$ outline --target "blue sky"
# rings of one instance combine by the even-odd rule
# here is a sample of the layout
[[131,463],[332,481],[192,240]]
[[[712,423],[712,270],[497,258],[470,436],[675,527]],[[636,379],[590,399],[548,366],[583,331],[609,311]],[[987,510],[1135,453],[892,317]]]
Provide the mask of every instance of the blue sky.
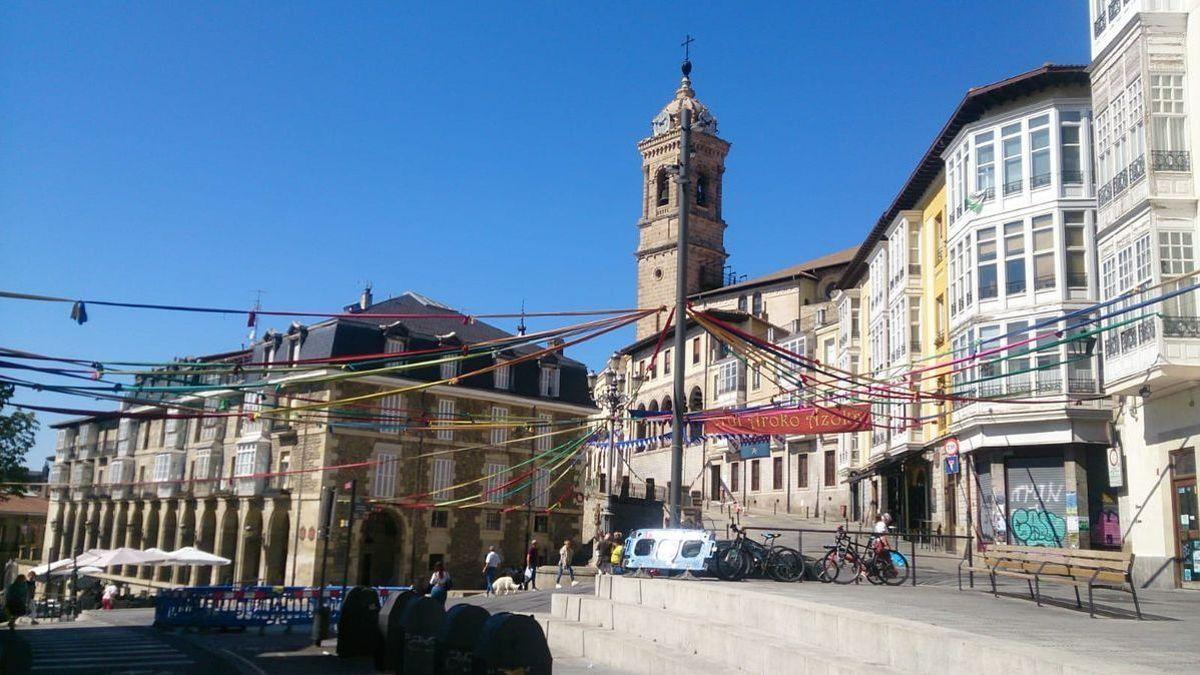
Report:
[[[366,279],[374,283],[377,298],[411,289],[469,311],[576,309],[634,305],[635,226],[640,204],[640,160],[634,145],[677,86],[681,36],[693,34],[694,86],[732,144],[725,181],[726,246],[736,271],[754,276],[857,243],[893,197],[965,90],[1051,62],[1087,63],[1087,10],[1082,0],[994,3],[518,3],[103,3],[5,2],[0,9],[0,289],[70,296],[248,307],[261,288],[264,306],[332,311],[354,300]],[[84,327],[68,321],[66,307],[0,301],[0,346],[91,358],[152,360],[235,349],[245,337],[244,320],[95,308]],[[631,331],[573,352],[594,367],[631,335]],[[107,404],[21,391],[21,401],[89,407]],[[30,464],[52,451],[52,436],[44,429]]]

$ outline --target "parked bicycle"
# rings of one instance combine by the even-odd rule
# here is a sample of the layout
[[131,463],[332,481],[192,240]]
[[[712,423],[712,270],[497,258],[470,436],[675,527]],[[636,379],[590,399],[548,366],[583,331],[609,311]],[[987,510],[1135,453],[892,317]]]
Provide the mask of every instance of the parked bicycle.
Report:
[[843,528],[838,526],[834,544],[825,546],[827,552],[817,566],[817,576],[820,581],[844,584],[853,583],[865,577],[871,584],[900,586],[908,579],[910,568],[908,560],[904,555],[886,546],[885,541],[875,536],[870,537],[866,545],[859,544]]
[[739,580],[751,575],[764,574],[776,580],[790,582],[799,581],[803,575],[804,565],[800,553],[794,549],[776,545],[775,540],[780,536],[774,532],[762,535],[766,543],[760,544],[747,536],[744,530],[733,524],[731,528],[736,534],[735,539],[727,545],[718,547],[715,556],[713,571],[722,580]]

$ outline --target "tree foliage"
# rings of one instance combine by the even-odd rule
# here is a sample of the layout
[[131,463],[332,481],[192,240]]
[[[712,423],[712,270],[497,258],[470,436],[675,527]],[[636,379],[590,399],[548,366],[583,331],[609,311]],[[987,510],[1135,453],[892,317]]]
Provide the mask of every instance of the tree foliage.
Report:
[[0,501],[10,496],[24,494],[24,487],[12,483],[28,481],[28,472],[25,466],[25,456],[35,443],[35,434],[40,424],[32,413],[17,411],[7,413],[5,409],[14,392],[13,385],[0,385],[0,479],[3,483],[0,487]]

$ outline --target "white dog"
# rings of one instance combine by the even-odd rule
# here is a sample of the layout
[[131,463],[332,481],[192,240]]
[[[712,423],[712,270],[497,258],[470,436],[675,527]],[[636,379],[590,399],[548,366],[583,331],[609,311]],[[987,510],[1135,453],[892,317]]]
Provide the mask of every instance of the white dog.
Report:
[[493,592],[498,595],[502,592],[506,595],[520,591],[518,584],[509,576],[502,576],[494,581],[492,587]]

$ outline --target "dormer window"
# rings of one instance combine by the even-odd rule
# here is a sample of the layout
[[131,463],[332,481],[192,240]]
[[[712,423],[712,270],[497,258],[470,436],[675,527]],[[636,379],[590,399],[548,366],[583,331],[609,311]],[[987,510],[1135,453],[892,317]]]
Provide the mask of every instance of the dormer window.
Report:
[[403,338],[390,336],[386,338],[385,347],[385,353],[390,354],[395,354],[404,351],[405,345]]
[[494,388],[500,390],[506,391],[511,389],[511,370],[506,361],[497,359],[497,367],[494,371]]
[[301,341],[299,337],[295,337],[290,343],[289,348],[289,362],[294,363],[298,361],[300,357],[301,345]]
[[559,396],[560,382],[560,369],[555,366],[542,366],[540,371],[539,390],[541,396],[545,397],[556,398]]
[[454,360],[443,362],[440,366],[440,377],[444,380],[448,380],[457,377],[459,374],[459,361]]

